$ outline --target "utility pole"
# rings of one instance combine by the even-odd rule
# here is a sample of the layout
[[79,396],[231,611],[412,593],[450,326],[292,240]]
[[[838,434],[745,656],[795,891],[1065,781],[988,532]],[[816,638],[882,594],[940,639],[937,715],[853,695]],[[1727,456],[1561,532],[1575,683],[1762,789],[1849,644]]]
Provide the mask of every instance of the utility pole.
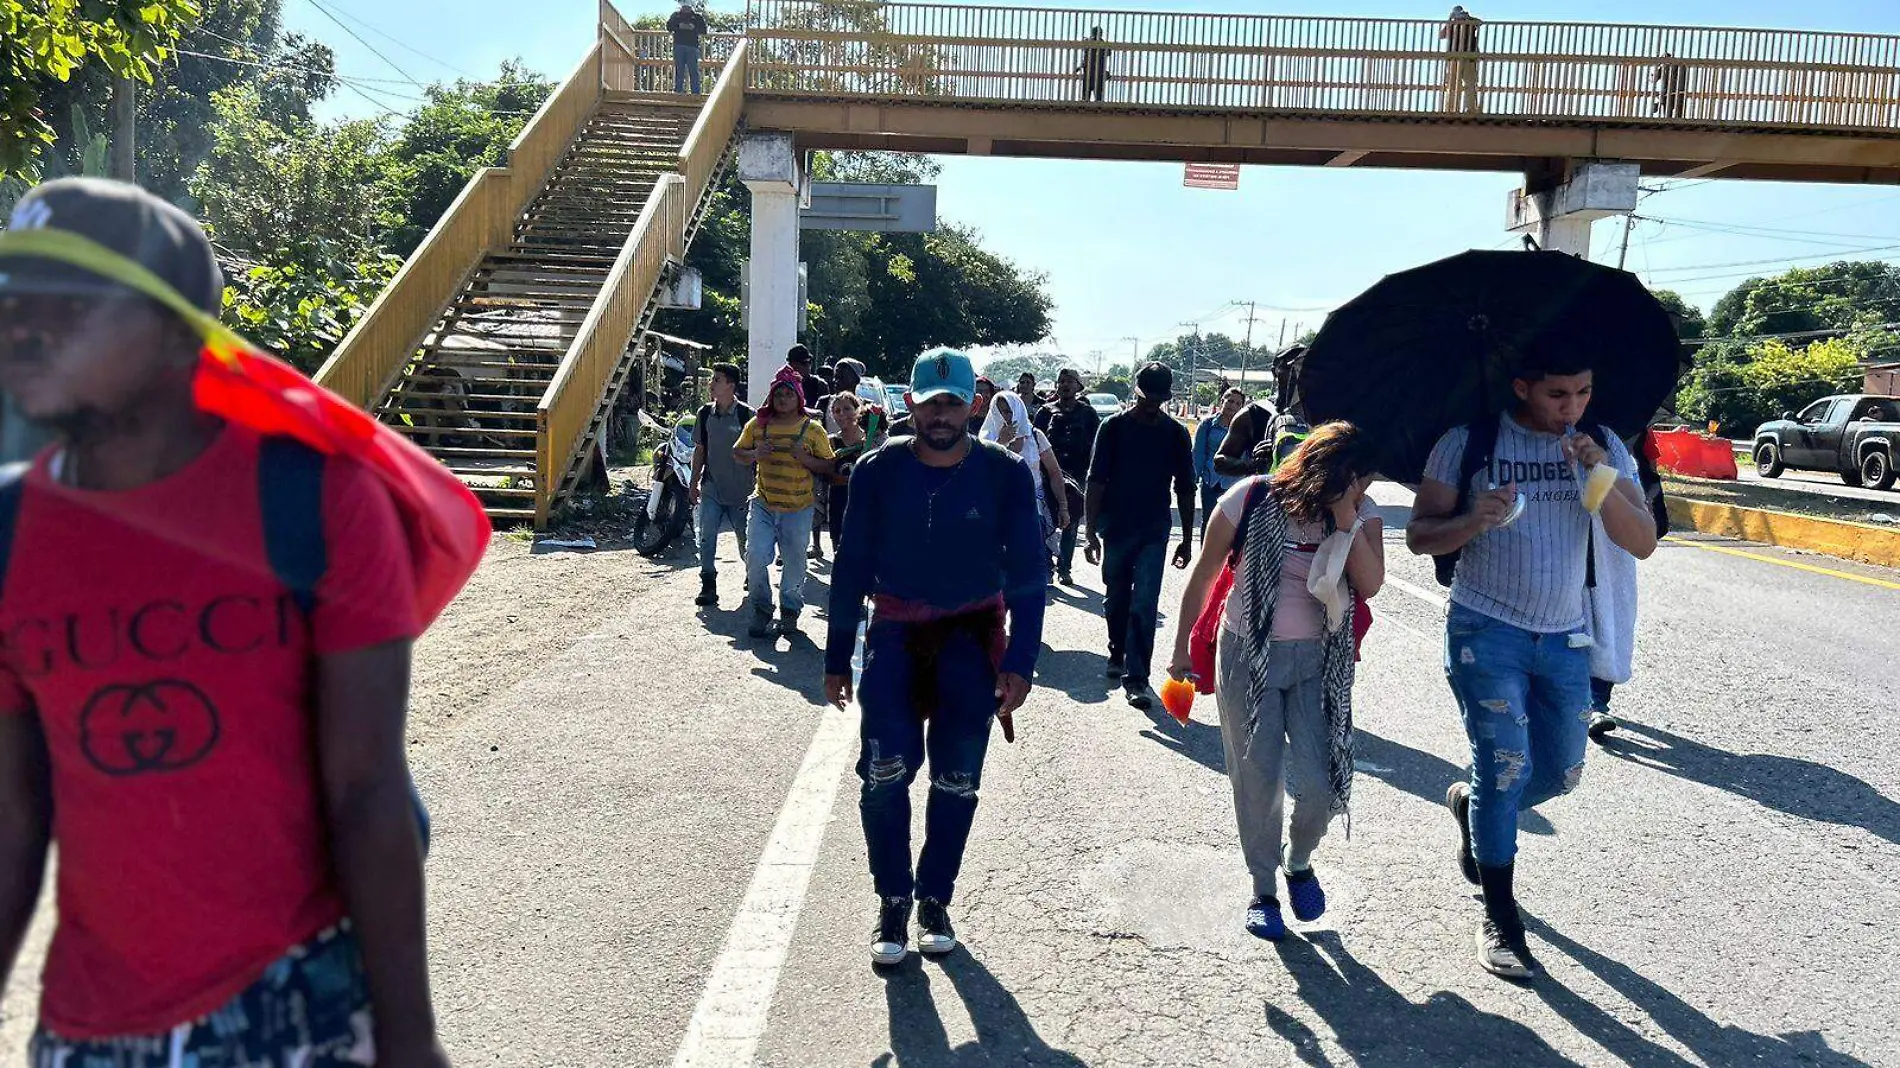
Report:
[[1622,238],[1617,267],[1620,270],[1624,269],[1635,217],[1633,212],[1625,216],[1626,222],[1624,233]]
[[1247,326],[1240,370],[1240,387],[1245,391],[1252,346],[1253,329],[1256,321],[1257,301],[1236,301],[1231,302],[1236,307],[1244,307],[1248,308]]
[[1188,382],[1188,400],[1190,412],[1198,414],[1198,407],[1195,392],[1195,362],[1198,351],[1201,346],[1200,327],[1199,322],[1181,322],[1180,326],[1193,328],[1193,347],[1189,349],[1185,363]]
[[1119,339],[1131,344],[1131,362],[1129,366],[1131,377],[1138,370],[1140,362],[1140,353],[1139,349],[1140,338],[1130,336]]
[[114,77],[112,81],[111,112],[110,177],[127,182],[136,182],[136,82],[129,77]]

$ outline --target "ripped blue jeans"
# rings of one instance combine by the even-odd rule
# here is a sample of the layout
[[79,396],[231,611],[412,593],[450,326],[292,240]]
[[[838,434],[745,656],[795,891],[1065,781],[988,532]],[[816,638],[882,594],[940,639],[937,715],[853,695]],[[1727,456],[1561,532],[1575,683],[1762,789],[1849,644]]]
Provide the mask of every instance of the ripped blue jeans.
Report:
[[1588,647],[1574,645],[1570,633],[1537,634],[1453,603],[1447,618],[1446,671],[1461,709],[1472,754],[1472,798],[1470,814],[1473,852],[1481,865],[1494,866],[1510,863],[1515,857],[1518,813],[1575,788],[1581,778],[1592,704]]
[[[928,722],[920,717],[912,685],[915,666],[907,643],[907,626],[873,622],[866,632],[864,669],[856,691],[862,711],[860,756],[856,770],[862,782],[860,808],[873,884],[879,897],[928,897],[949,904],[976,811],[982,769],[996,709],[995,674],[985,647],[969,633],[952,633],[937,654],[934,709]],[[928,752],[930,783],[925,819],[925,839],[913,877],[911,858],[911,787]]]

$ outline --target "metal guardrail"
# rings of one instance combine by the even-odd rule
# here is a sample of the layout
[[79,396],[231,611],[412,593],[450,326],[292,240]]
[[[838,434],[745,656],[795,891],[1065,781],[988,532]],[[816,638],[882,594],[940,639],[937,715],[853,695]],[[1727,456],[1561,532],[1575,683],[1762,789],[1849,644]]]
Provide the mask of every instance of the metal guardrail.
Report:
[[671,174],[661,177],[620,252],[600,292],[537,407],[536,527],[545,528],[568,468],[572,465],[598,412],[601,398],[621,362],[628,358],[628,342],[670,258],[683,257],[686,220],[691,206],[685,196],[685,179]]
[[1071,10],[937,4],[848,4],[814,0],[748,0],[749,89],[770,93],[941,99],[977,103],[1075,103],[1083,100],[1085,57],[1106,51],[1105,104],[1132,107],[1439,117],[1467,114],[1526,119],[1629,122],[1715,126],[1900,131],[1900,36],[1798,31],[1572,23],[1483,22],[1470,37],[1442,21]]

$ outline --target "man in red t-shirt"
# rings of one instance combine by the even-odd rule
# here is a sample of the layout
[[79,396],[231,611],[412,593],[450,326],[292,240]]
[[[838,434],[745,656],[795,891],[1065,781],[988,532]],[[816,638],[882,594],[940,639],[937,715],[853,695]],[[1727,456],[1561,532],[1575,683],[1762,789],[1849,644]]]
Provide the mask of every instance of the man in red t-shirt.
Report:
[[[308,589],[292,588],[266,518],[274,488],[259,476],[261,459],[281,443],[204,414],[192,398],[201,341],[177,313],[68,263],[0,255],[0,385],[25,416],[55,429],[58,441],[0,492],[0,980],[10,971],[38,894],[50,841],[58,843],[58,924],[47,961],[32,1063],[142,1067],[185,1063],[442,1066],[426,972],[422,848],[402,744],[412,640],[419,632],[411,558],[397,508],[379,479],[346,457],[322,457],[315,508],[323,567]],[[19,202],[9,230],[66,230],[140,264],[198,307],[216,312],[222,279],[205,235],[188,215],[129,185],[70,179],[41,186]]]

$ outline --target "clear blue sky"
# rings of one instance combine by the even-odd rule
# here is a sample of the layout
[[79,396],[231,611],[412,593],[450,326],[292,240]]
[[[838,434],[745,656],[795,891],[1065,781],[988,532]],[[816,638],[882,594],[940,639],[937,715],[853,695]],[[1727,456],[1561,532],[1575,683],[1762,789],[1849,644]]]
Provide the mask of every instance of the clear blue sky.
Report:
[[[945,219],[977,226],[989,248],[1047,276],[1056,307],[1054,346],[1079,359],[1100,348],[1111,362],[1127,361],[1132,335],[1146,347],[1185,331],[1184,320],[1240,337],[1247,317],[1231,301],[1260,302],[1259,336],[1277,336],[1281,323],[1316,325],[1325,312],[1387,273],[1469,248],[1509,247],[1503,223],[1507,195],[1520,181],[1510,175],[1246,167],[1238,193],[1183,189],[1179,164],[944,158],[938,209]],[[1705,308],[1746,277],[1840,257],[1894,258],[1900,242],[1900,189],[1708,180],[1645,197],[1638,214],[1664,220],[1762,227],[1801,232],[1747,237],[1659,221],[1636,224],[1627,264],[1655,285],[1676,289]],[[595,0],[395,0],[286,0],[286,25],[330,44],[344,76],[387,80],[385,105],[405,109],[418,91],[404,77],[426,82],[467,74],[489,78],[504,59],[515,58],[555,77],[564,76],[592,44]],[[1900,33],[1900,4],[1890,0],[1807,0],[1799,5],[1750,0],[1479,0],[1473,13],[1492,19],[1692,24]],[[1438,18],[1450,8],[1449,0],[1267,0],[1131,0],[1126,7],[1153,10]],[[1596,259],[1614,262],[1623,226],[1608,220],[1595,225]],[[383,109],[344,89],[329,112],[369,116]],[[376,50],[347,35],[322,9],[336,12]]]

